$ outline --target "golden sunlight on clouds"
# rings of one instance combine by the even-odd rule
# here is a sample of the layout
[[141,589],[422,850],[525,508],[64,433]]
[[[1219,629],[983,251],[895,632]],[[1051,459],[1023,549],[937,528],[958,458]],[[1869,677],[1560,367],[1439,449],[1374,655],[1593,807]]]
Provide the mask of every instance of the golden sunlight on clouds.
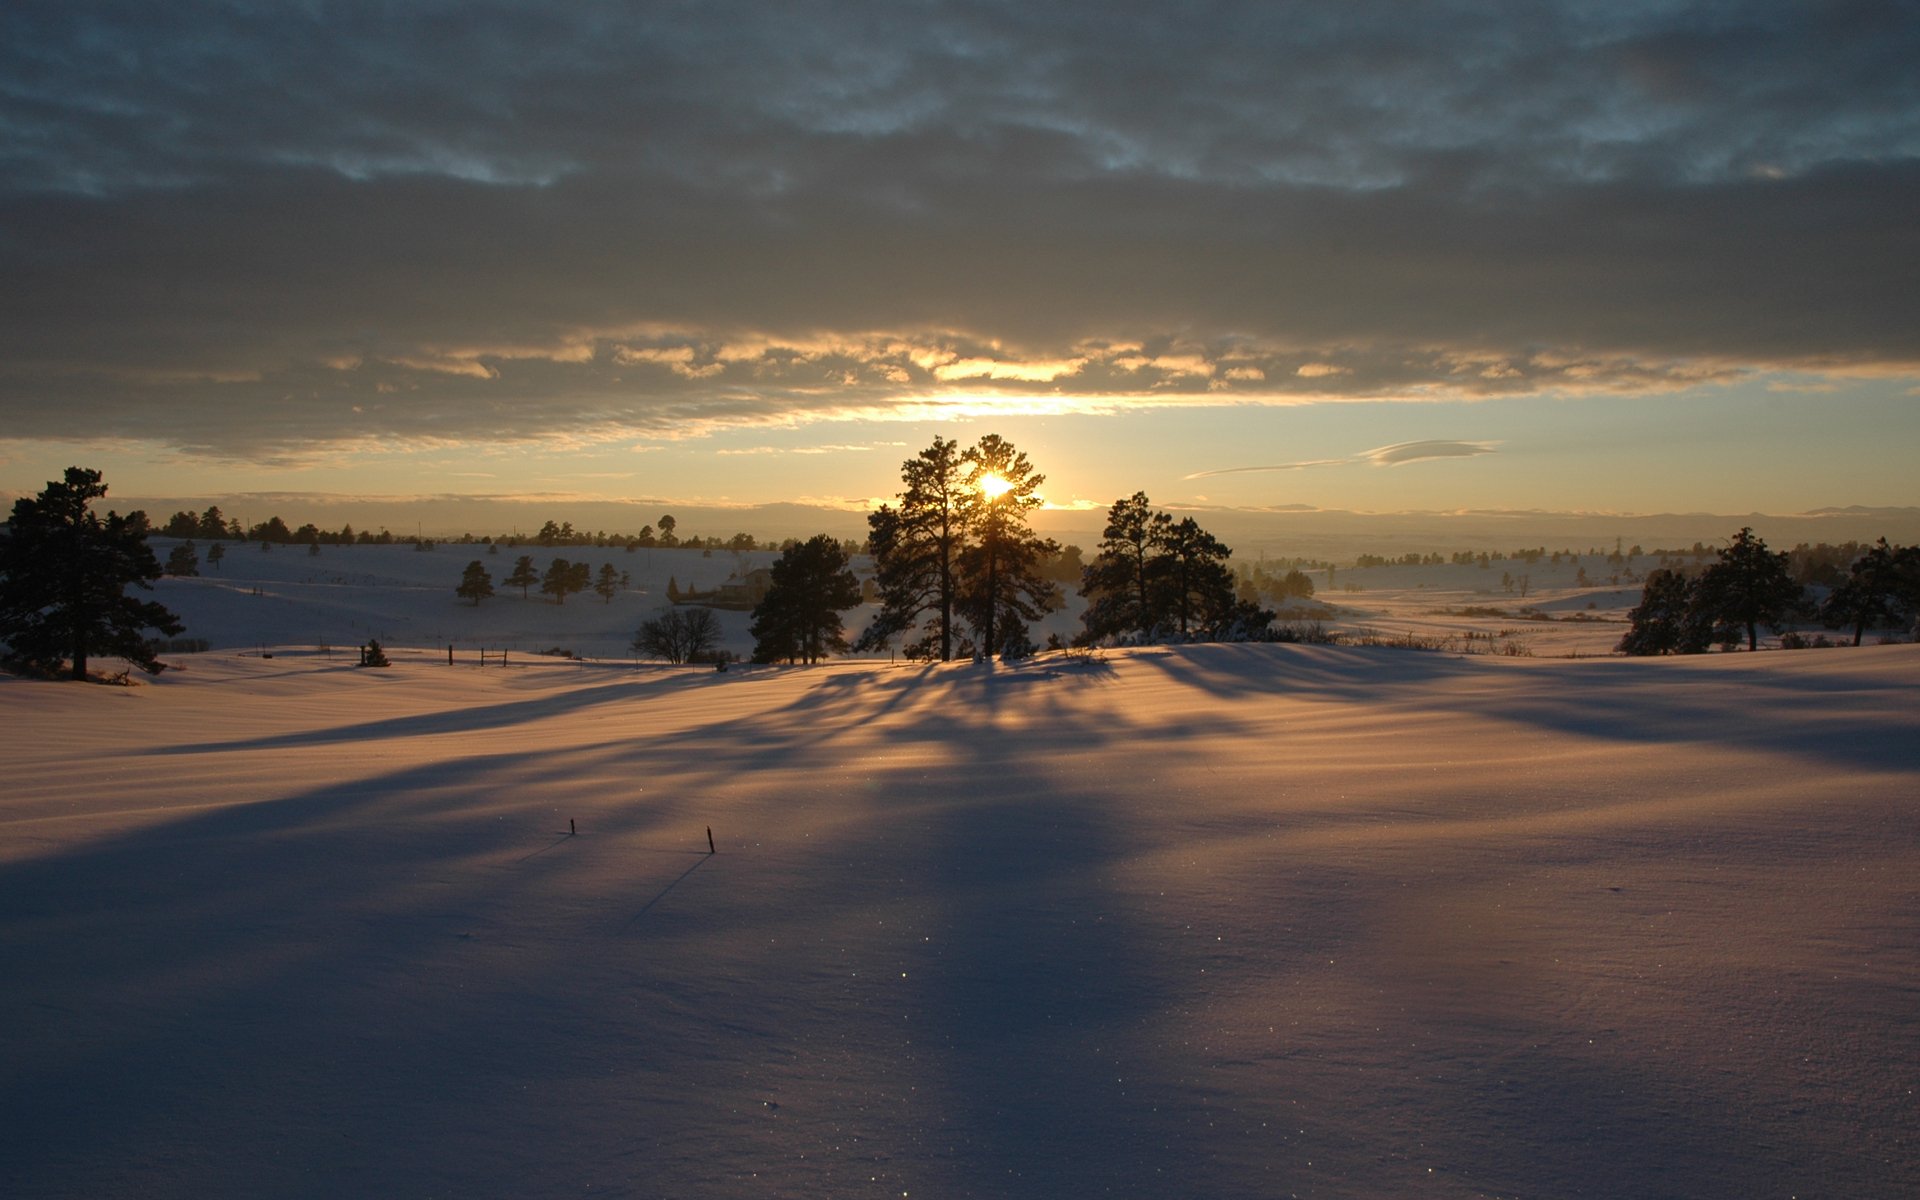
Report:
[[972,379],[1008,380],[1020,382],[1049,382],[1074,373],[1085,365],[1085,360],[1045,360],[1026,362],[971,358],[964,358],[943,363],[933,368],[934,377],[944,382]]

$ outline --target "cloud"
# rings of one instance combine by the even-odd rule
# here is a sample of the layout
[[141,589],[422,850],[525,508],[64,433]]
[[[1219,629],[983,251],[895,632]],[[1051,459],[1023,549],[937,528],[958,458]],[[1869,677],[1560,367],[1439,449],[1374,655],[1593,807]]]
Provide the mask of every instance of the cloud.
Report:
[[1379,447],[1344,458],[1312,460],[1270,465],[1223,468],[1197,472],[1181,477],[1188,480],[1231,474],[1287,471],[1356,465],[1397,466],[1432,460],[1470,457],[1495,453],[1497,443],[1485,441],[1421,440]]
[[426,4],[280,12],[19,1],[0,20],[0,418],[14,437],[123,436],[243,457],[353,439],[670,436],[719,427],[921,412],[962,390],[975,403],[1306,403],[1672,390],[1775,371],[1920,374],[1920,303],[1912,286],[1910,214],[1920,208],[1920,110],[1911,91],[1920,27],[1891,5],[1425,7],[1229,6],[1200,19],[1139,0],[1094,8],[996,5],[576,6]]
[[1495,443],[1442,440],[1423,440],[1393,444],[1363,452],[1356,458],[1376,466],[1397,466],[1438,459],[1469,457],[1495,453]]

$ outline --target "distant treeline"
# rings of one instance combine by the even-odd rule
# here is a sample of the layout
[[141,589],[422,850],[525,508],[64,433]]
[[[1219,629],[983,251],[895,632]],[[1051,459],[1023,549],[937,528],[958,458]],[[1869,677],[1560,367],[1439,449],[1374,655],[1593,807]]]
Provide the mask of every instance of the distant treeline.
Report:
[[[546,521],[536,533],[468,534],[438,540],[452,545],[569,546],[632,550],[653,548],[783,552],[803,543],[803,538],[761,539],[742,531],[727,537],[679,534],[677,520],[667,513],[632,534],[577,529],[569,522]],[[1697,541],[1690,546],[1648,550],[1637,544],[1625,548],[1618,539],[1614,547],[1569,548],[1523,547],[1508,551],[1409,552],[1395,557],[1362,552],[1353,563],[1355,570],[1393,566],[1474,565],[1490,570],[1495,563],[1604,564],[1613,568],[1679,567],[1717,557],[1720,548]],[[199,514],[177,511],[157,532],[167,537],[308,545],[406,545],[429,549],[437,540],[393,534],[390,530],[355,530],[350,524],[331,531],[309,522],[293,529],[279,515],[249,526],[213,506]],[[1839,543],[1800,543],[1787,552],[1790,575],[1800,584],[1833,586],[1847,577],[1851,565],[1871,549],[1871,543],[1851,541]],[[1240,564],[1237,574],[1255,591],[1277,600],[1289,595],[1313,595],[1302,570],[1334,570],[1333,561],[1296,557],[1279,563],[1294,570],[1270,576],[1252,564]],[[1081,548],[1068,544],[1049,557],[1041,573],[1062,582],[1078,582],[1083,564]],[[871,553],[867,539],[841,539],[840,546],[849,555]]]
[[[555,546],[586,546],[617,549],[672,548],[740,551],[781,550],[801,539],[763,540],[746,533],[735,533],[729,537],[678,535],[676,519],[669,514],[631,534],[577,530],[568,522],[547,521],[535,534],[507,533],[480,536],[471,533],[440,540],[454,545]],[[309,523],[293,528],[277,515],[252,525],[227,517],[216,505],[197,515],[186,511],[175,512],[157,532],[165,537],[307,545],[432,545],[436,539],[393,534],[390,530],[356,530],[349,524],[334,531]],[[851,553],[864,553],[865,542],[850,539],[843,543]]]
[[[1590,547],[1583,551],[1567,547],[1552,552],[1543,546],[1504,551],[1461,551],[1448,555],[1412,552],[1396,557],[1361,553],[1354,563],[1356,570],[1388,566],[1477,565],[1488,570],[1496,563],[1513,561],[1532,566],[1544,560],[1553,565],[1581,566],[1584,560],[1617,568],[1638,566],[1675,567],[1716,558],[1722,548],[1697,541],[1689,547],[1647,550],[1637,544],[1627,548]],[[1872,548],[1873,543],[1849,541],[1840,543],[1801,543],[1786,552],[1789,572],[1795,583],[1832,586],[1847,578],[1850,567]]]

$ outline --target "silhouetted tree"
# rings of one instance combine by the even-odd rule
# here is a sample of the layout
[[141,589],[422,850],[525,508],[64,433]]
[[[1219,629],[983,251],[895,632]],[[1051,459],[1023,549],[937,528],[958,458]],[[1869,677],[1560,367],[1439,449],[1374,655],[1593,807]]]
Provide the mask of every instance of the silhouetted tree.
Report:
[[1232,573],[1225,563],[1232,552],[1189,517],[1166,525],[1158,540],[1162,564],[1154,584],[1160,596],[1155,605],[1185,638],[1199,627],[1214,627],[1226,618],[1235,602]]
[[165,573],[172,576],[185,577],[197,576],[199,562],[196,550],[191,540],[177,544],[170,550],[165,569]]
[[149,527],[144,512],[96,514],[88,506],[108,492],[97,470],[69,467],[62,481],[51,481],[37,497],[16,500],[6,536],[0,539],[0,634],[15,658],[38,670],[57,670],[63,660],[70,660],[72,679],[86,680],[89,654],[119,656],[153,674],[162,669],[142,632],[150,628],[172,636],[183,630],[176,616],[161,605],[123,595],[128,584],[148,590],[162,571],[147,542]]
[[494,593],[491,577],[480,560],[476,559],[469,563],[456,590],[459,597],[471,599],[477,608],[484,598],[491,597]]
[[1058,588],[1039,571],[1043,560],[1060,552],[1057,543],[1034,534],[1028,526],[1029,513],[1043,502],[1036,490],[1046,477],[1036,472],[1024,453],[997,435],[988,434],[962,456],[968,471],[959,509],[968,542],[959,556],[960,582],[956,600],[982,651],[990,655],[1014,648],[1022,657],[1029,647],[1025,622],[1040,618],[1058,602]]
[[1712,622],[1717,640],[1729,645],[1743,629],[1750,650],[1757,649],[1758,625],[1779,626],[1802,598],[1803,588],[1790,577],[1786,553],[1772,553],[1748,526],[1736,534],[1730,545],[1719,551],[1718,561],[1706,568],[1694,583],[1693,607],[1703,617]]
[[1189,517],[1176,522],[1168,514],[1152,510],[1145,493],[1137,493],[1112,505],[1097,556],[1082,574],[1081,594],[1088,598],[1081,641],[1092,642],[1128,634],[1143,640],[1155,636],[1239,640],[1263,638],[1275,616],[1254,602],[1252,589],[1244,602],[1237,595],[1234,576],[1226,562],[1232,552]]
[[567,595],[586,590],[591,582],[590,565],[584,562],[573,563],[563,558],[555,558],[541,580],[542,592],[554,596],[556,604],[564,604]]
[[685,663],[717,647],[722,636],[721,624],[710,609],[696,608],[672,608],[641,624],[632,643],[632,649],[638,654],[661,658],[671,663]]
[[216,542],[209,547],[207,562],[218,570],[225,555],[224,543]]
[[831,652],[848,649],[840,612],[861,603],[860,588],[845,550],[831,535],[822,534],[784,550],[770,568],[771,580],[767,593],[753,611],[751,631],[756,640],[753,657],[756,662],[797,661],[813,664]]
[[231,536],[228,520],[217,506],[210,506],[201,515],[198,521],[197,536],[204,540],[215,540],[227,538]]
[[670,548],[678,545],[678,539],[675,535],[676,521],[672,515],[668,514],[662,516],[658,523],[658,545]]
[[249,540],[257,540],[264,544],[269,543],[285,544],[293,540],[292,532],[283,519],[276,515],[253,527],[248,534]]
[[1692,584],[1686,577],[1671,569],[1660,568],[1647,573],[1640,602],[1628,613],[1629,629],[1615,648],[1626,654],[1644,656],[1703,652],[1712,641],[1712,623],[1701,619],[1695,610]]
[[1291,568],[1277,583],[1274,590],[1277,597],[1282,600],[1292,598],[1311,599],[1315,593],[1315,587],[1309,575],[1297,568]]
[[621,574],[609,563],[601,566],[593,589],[603,597],[603,603],[609,604],[620,588]]
[[522,555],[517,558],[511,571],[504,580],[506,586],[520,586],[523,591],[523,599],[527,597],[530,586],[541,581],[541,578],[531,555]]
[[894,636],[924,628],[923,638],[908,650],[932,650],[936,645],[940,660],[952,659],[958,560],[965,543],[962,504],[967,489],[966,469],[956,442],[936,437],[932,445],[902,465],[903,488],[898,507],[883,505],[869,516],[869,548],[876,563],[876,587],[882,608],[856,642],[856,649],[871,650],[885,647]]
[[1820,608],[1820,616],[1829,628],[1853,628],[1853,645],[1860,646],[1865,630],[1876,626],[1908,623],[1920,609],[1920,547],[1894,547],[1884,537],[1852,562],[1848,575],[1835,585]]
[[1153,599],[1156,552],[1170,519],[1166,513],[1152,510],[1147,496],[1142,491],[1112,504],[1094,561],[1084,568],[1079,591],[1089,601],[1082,618],[1088,638],[1096,640],[1130,632],[1146,638],[1159,619]]
[[374,639],[369,639],[368,643],[363,646],[359,665],[364,667],[385,668],[391,665],[380,643]]

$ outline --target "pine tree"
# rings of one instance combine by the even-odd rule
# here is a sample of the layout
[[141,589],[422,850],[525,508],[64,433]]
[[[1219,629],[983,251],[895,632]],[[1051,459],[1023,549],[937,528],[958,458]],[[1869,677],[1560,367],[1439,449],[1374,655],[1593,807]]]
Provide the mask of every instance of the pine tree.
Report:
[[491,577],[480,560],[476,559],[469,563],[456,590],[458,596],[472,600],[475,607],[479,606],[482,600],[494,594]]
[[908,646],[909,653],[937,650],[941,661],[953,658],[959,556],[965,545],[962,503],[967,488],[965,467],[956,442],[936,437],[931,446],[903,464],[899,507],[883,505],[869,516],[869,548],[874,557],[881,609],[858,640],[856,649],[869,650],[884,648],[893,637],[925,628],[924,637]]
[[174,546],[169,554],[165,569],[167,575],[179,577],[192,577],[198,575],[199,560],[193,542],[189,540]]
[[223,543],[217,541],[209,547],[207,562],[218,570],[226,552]]
[[1746,526],[1719,555],[1719,559],[1702,573],[1694,584],[1694,607],[1703,618],[1711,621],[1718,641],[1733,645],[1743,630],[1750,650],[1757,649],[1758,625],[1779,626],[1802,598],[1803,588],[1790,577],[1787,554],[1770,552],[1763,541]]
[[991,655],[1029,646],[1026,621],[1037,620],[1058,603],[1058,588],[1041,573],[1042,562],[1060,552],[1057,543],[1034,534],[1028,527],[1028,514],[1043,503],[1036,490],[1046,477],[1036,472],[1026,456],[997,435],[988,434],[962,456],[968,469],[966,490],[962,492],[960,510],[968,541],[957,562],[961,569],[956,601],[982,652]]
[[521,555],[516,560],[511,573],[505,578],[504,583],[508,586],[520,586],[523,591],[523,599],[527,597],[529,587],[542,579],[530,555]]
[[584,562],[573,563],[563,558],[555,558],[540,581],[543,594],[553,595],[557,604],[564,604],[567,595],[586,590],[591,582],[590,565]]
[[765,596],[753,611],[751,631],[756,641],[753,657],[756,662],[795,661],[813,664],[832,651],[845,651],[848,647],[840,613],[860,603],[860,586],[851,569],[849,555],[832,535],[822,534],[787,548],[771,567],[771,583]]
[[1096,640],[1133,632],[1144,640],[1159,621],[1154,602],[1157,548],[1171,520],[1167,513],[1152,511],[1147,495],[1138,491],[1132,496],[1113,503],[1096,556],[1082,571],[1080,593],[1089,602],[1082,618],[1089,639]]
[[86,680],[89,654],[115,655],[155,674],[162,669],[142,632],[151,628],[172,636],[183,630],[176,616],[158,603],[137,600],[122,594],[129,584],[148,590],[162,571],[147,542],[149,527],[144,512],[98,516],[88,506],[108,492],[99,471],[72,467],[36,497],[16,500],[7,535],[0,539],[0,635],[17,659],[36,669],[53,670],[70,660],[72,679]]
[[603,603],[609,604],[619,590],[621,575],[610,563],[602,565],[593,589],[603,597]]
[[1853,627],[1853,645],[1860,645],[1866,628],[1905,622],[1920,611],[1920,547],[1893,547],[1884,537],[1852,563],[1848,577],[1835,586],[1821,606],[1820,615],[1830,628]]
[[1628,615],[1630,628],[1615,648],[1629,655],[1646,656],[1704,652],[1711,639],[1710,626],[1698,620],[1694,612],[1691,582],[1677,571],[1661,568],[1648,572],[1640,602]]
[[1225,563],[1231,551],[1189,517],[1166,525],[1158,539],[1162,563],[1155,582],[1160,598],[1155,606],[1169,623],[1176,625],[1183,640],[1201,627],[1210,629],[1224,622],[1235,603],[1233,575]]

